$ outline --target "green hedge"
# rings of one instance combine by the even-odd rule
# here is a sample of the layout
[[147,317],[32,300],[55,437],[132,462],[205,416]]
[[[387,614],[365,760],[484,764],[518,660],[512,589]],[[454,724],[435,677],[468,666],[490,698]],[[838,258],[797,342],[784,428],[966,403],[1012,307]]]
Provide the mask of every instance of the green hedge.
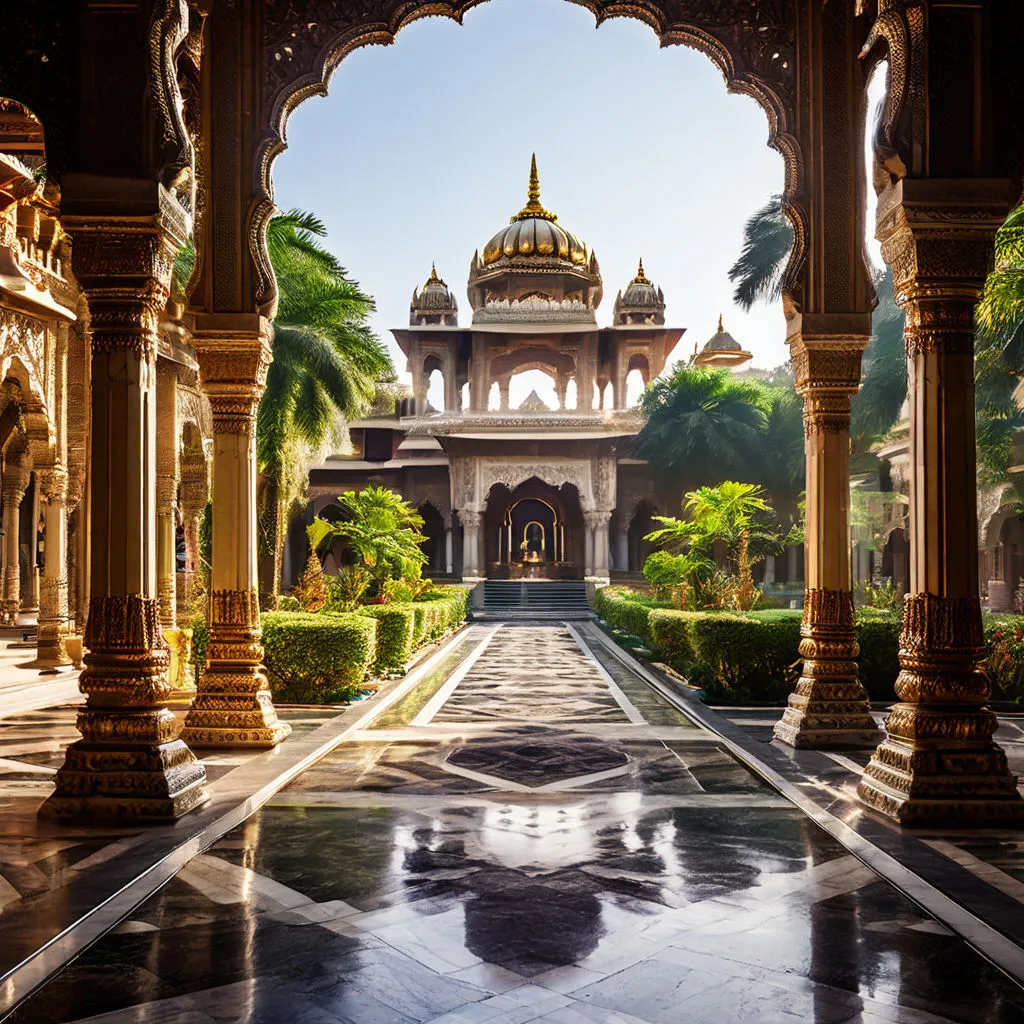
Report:
[[599,616],[615,628],[640,638],[649,646],[653,643],[648,621],[651,610],[657,608],[671,608],[671,603],[663,601],[658,601],[648,596],[615,587],[602,587],[595,592],[595,610]]
[[[617,629],[642,638],[659,658],[706,690],[710,699],[725,702],[783,702],[799,676],[799,634],[802,612],[789,609],[769,609],[744,613],[678,611],[642,595],[617,588],[604,588],[598,592],[595,606],[600,617]],[[897,659],[900,618],[894,613],[869,608],[857,611],[856,630],[861,649],[859,664],[861,679],[873,701],[894,701],[893,685],[899,670]]]
[[403,669],[415,648],[414,636],[416,615],[410,604],[391,603],[383,605],[369,605],[358,608],[356,614],[376,619],[377,623],[376,648],[374,666],[375,672],[382,673],[390,669]]
[[[336,703],[352,699],[362,689],[368,674],[404,667],[414,650],[427,641],[439,638],[465,621],[468,591],[461,587],[435,587],[413,602],[363,606],[351,613],[266,612],[262,616],[265,662],[274,698],[295,703]],[[205,666],[209,632],[205,616],[199,615],[186,624],[193,629],[193,666],[197,685]]]
[[333,614],[323,615],[288,612],[263,614],[262,625],[266,668],[274,697],[286,701],[305,703],[336,703],[352,699],[361,689],[375,657],[378,621],[360,614]]

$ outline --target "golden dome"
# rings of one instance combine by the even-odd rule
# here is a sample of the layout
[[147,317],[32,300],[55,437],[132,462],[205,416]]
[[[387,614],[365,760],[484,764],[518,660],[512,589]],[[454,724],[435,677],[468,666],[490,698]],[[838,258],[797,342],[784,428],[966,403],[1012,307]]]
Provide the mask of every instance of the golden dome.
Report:
[[493,265],[503,258],[535,257],[556,259],[569,262],[576,266],[586,266],[588,259],[585,243],[557,224],[557,215],[547,210],[540,202],[540,193],[535,154],[532,159],[527,204],[511,220],[510,225],[497,233],[484,247],[483,262],[485,266]]

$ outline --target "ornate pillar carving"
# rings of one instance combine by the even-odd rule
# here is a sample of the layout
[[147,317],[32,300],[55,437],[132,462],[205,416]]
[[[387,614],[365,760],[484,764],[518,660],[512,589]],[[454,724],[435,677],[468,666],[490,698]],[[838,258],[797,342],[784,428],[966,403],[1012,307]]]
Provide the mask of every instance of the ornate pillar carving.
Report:
[[855,634],[848,547],[850,399],[859,386],[862,354],[868,339],[862,335],[810,335],[803,332],[790,341],[797,389],[804,402],[806,489],[805,593],[799,652],[803,658],[802,673],[782,719],[775,726],[774,737],[796,748],[874,747],[881,735],[871,716],[868,695],[859,680],[856,659],[859,649]]
[[[163,189],[145,198],[151,213],[140,212],[141,200],[127,216],[68,215],[64,222],[74,241],[74,271],[89,304],[92,336],[91,553],[91,594],[85,645],[89,650],[79,686],[88,699],[76,722],[83,737],[68,747],[53,793],[40,808],[40,815],[64,819],[84,816],[122,821],[170,821],[206,800],[205,770],[178,735],[178,724],[166,704],[172,693],[168,678],[169,655],[161,635],[155,589],[155,366],[159,313],[166,302],[173,260],[187,233],[187,220],[179,206]],[[100,195],[123,194],[128,185],[104,183]]]
[[30,473],[27,464],[27,453],[21,448],[7,451],[2,481],[3,519],[4,541],[3,539],[4,622],[15,624],[20,608],[20,506],[28,485]]
[[508,411],[509,405],[510,375],[498,379],[499,389],[499,407],[501,411]]
[[209,611],[210,637],[206,667],[200,679],[197,696],[186,718],[182,736],[191,744],[203,747],[272,747],[287,737],[292,729],[277,719],[264,666],[259,617],[257,559],[255,416],[270,360],[269,323],[257,314],[207,314],[198,316],[193,338],[200,365],[200,377],[212,411],[214,439],[213,474],[213,549]]
[[[26,613],[35,613],[38,618],[40,581],[39,577],[38,554],[40,522],[40,491],[37,479],[33,478],[28,494],[29,500],[26,531],[24,537],[27,548],[26,571],[21,577],[20,588],[21,610]],[[26,507],[23,503],[23,514]]]
[[164,629],[176,628],[176,520],[179,465],[179,433],[177,423],[177,365],[171,362],[159,359],[157,366],[156,395],[157,445],[156,509],[157,529],[157,589],[161,624]]
[[609,524],[611,516],[611,510],[602,509],[591,512],[583,513],[587,524],[588,534],[592,534],[592,546],[590,560],[590,567],[587,574],[597,577],[607,579],[609,575]]
[[560,372],[556,375],[555,386],[559,410],[564,411],[566,407],[566,399],[569,380],[568,376]]
[[179,506],[185,540],[185,573],[189,588],[199,567],[199,529],[209,498],[209,464],[205,452],[201,449],[184,453],[180,461]]
[[482,578],[482,567],[480,555],[480,531],[483,516],[480,511],[469,509],[460,509],[458,515],[463,528],[463,565],[462,576],[464,580],[472,580]]
[[905,599],[896,703],[887,722],[887,736],[875,752],[857,790],[868,806],[902,823],[993,824],[1024,820],[1024,807],[1003,751],[992,740],[997,717],[984,706],[991,688],[978,664],[983,638],[978,582],[973,327],[973,311],[990,265],[994,234],[1008,210],[1005,181],[903,181],[887,188],[879,200],[878,231],[886,261],[894,270],[897,301],[905,309],[910,411],[910,591]]
[[58,666],[72,663],[63,644],[68,627],[67,522],[66,500],[68,488],[68,474],[62,466],[56,465],[36,471],[41,495],[45,502],[45,535],[44,566],[40,589],[40,604],[38,624],[37,661],[41,666]]

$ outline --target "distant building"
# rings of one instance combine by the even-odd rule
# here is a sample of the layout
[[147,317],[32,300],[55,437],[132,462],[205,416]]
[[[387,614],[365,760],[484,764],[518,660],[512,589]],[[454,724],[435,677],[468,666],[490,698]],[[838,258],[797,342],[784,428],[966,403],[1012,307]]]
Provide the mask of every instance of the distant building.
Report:
[[[337,494],[373,483],[392,487],[419,508],[426,521],[428,571],[470,579],[530,577],[607,579],[611,570],[639,571],[650,548],[641,538],[651,529],[651,514],[676,514],[680,495],[659,493],[643,461],[631,457],[632,441],[642,425],[637,408],[627,408],[627,375],[638,370],[645,384],[663,371],[684,330],[666,325],[664,293],[647,277],[641,260],[636,276],[616,296],[609,326],[596,322],[604,287],[595,253],[542,205],[535,159],[525,206],[472,257],[467,285],[471,322],[461,327],[456,298],[435,268],[411,297],[409,327],[392,330],[413,377],[410,397],[385,388],[371,417],[350,425],[352,453],[333,457],[310,474],[310,514],[333,516]],[[534,392],[515,409],[509,403],[512,375],[536,368],[553,378],[556,401],[551,408]],[[720,325],[695,362],[735,367],[751,356]],[[443,380],[443,409],[431,409],[427,399],[430,377],[437,371]],[[302,566],[296,550],[291,567]]]

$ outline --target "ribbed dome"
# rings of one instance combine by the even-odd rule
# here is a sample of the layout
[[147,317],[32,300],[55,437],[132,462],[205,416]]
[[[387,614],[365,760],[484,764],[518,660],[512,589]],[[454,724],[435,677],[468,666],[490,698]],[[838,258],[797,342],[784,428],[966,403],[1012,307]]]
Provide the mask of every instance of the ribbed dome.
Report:
[[644,274],[643,262],[641,258],[637,276],[633,279],[622,294],[621,301],[623,306],[640,307],[646,306],[659,307],[664,305],[663,297],[660,292]]
[[455,299],[444,281],[437,275],[436,266],[432,266],[431,274],[424,286],[417,296],[417,306],[421,308],[448,309],[455,308]]
[[535,155],[532,160],[527,204],[511,221],[509,226],[498,232],[484,247],[482,260],[485,266],[493,265],[503,258],[534,257],[563,260],[577,266],[585,266],[588,258],[585,244],[578,238],[557,224],[557,216],[546,209],[541,202]]
[[410,307],[410,322],[411,326],[431,324],[457,325],[457,303],[454,295],[438,275],[433,264],[430,276],[421,290],[414,290]]
[[710,338],[704,347],[704,351],[708,352],[717,351],[728,351],[743,352],[742,346],[728,333],[724,331],[722,318],[720,315],[718,326],[717,333]]

